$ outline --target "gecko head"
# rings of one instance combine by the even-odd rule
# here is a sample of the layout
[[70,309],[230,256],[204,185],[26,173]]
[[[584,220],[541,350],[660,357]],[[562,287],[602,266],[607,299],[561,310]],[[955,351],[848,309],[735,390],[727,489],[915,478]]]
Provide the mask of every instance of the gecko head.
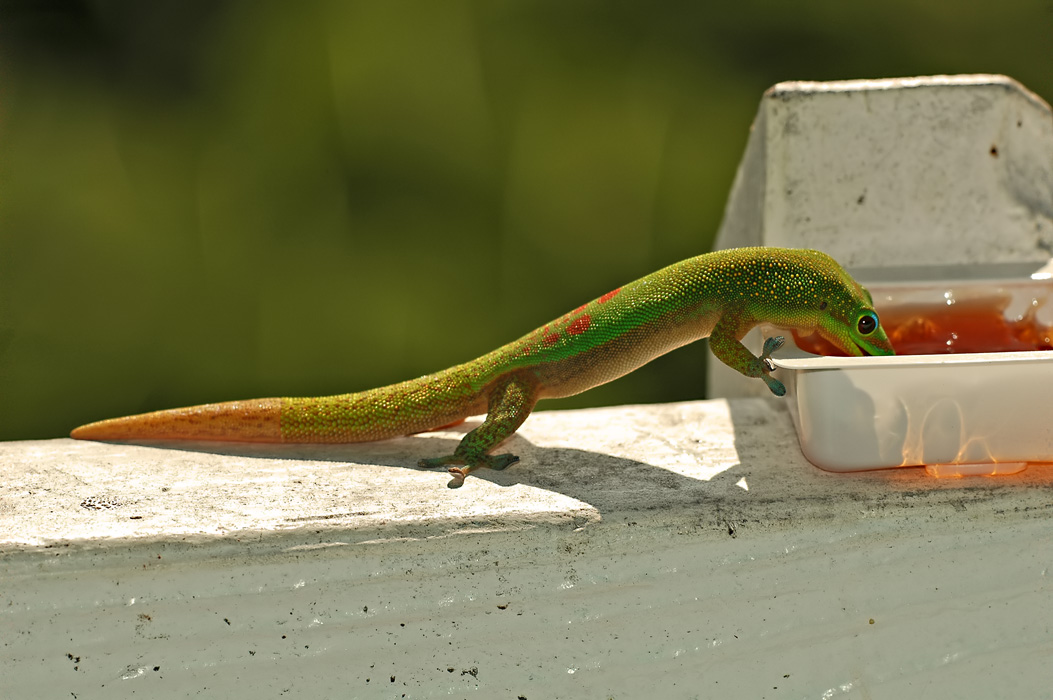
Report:
[[819,313],[816,328],[820,335],[850,356],[895,355],[894,350],[881,324],[870,294],[867,290],[845,274],[843,284],[825,294],[821,294],[817,300]]
[[895,353],[874,309],[862,309],[843,320],[839,319],[832,323],[821,323],[817,329],[821,336],[849,355],[858,356],[893,355]]
[[766,263],[770,288],[781,293],[781,301],[773,314],[780,316],[778,325],[785,325],[804,333],[815,332],[849,356],[880,355],[894,355],[894,350],[881,324],[870,293],[850,276],[832,257],[819,251],[796,249],[781,251],[775,261]]

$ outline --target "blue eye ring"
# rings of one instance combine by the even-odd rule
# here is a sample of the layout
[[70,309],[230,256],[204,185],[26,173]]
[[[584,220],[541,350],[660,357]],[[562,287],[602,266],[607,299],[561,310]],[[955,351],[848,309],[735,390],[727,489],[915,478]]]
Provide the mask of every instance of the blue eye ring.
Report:
[[867,336],[873,333],[878,327],[878,319],[876,314],[872,313],[866,313],[860,317],[857,323],[857,328],[859,333],[864,336]]

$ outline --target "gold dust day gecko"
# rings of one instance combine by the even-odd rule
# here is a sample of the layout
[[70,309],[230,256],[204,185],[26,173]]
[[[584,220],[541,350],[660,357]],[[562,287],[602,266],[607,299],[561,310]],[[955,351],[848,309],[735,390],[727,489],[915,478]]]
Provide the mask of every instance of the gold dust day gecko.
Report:
[[448,467],[458,486],[469,472],[483,466],[501,470],[519,460],[513,454],[489,454],[520,427],[539,399],[570,396],[615,379],[680,346],[708,336],[715,357],[745,376],[762,379],[775,395],[784,395],[785,387],[771,376],[770,355],[784,343],[782,337],[767,338],[761,356],[753,356],[739,340],[753,327],[763,322],[804,332],[817,332],[850,356],[895,354],[874,310],[871,296],[828,255],[814,250],[756,247],[722,250],[684,260],[607,293],[512,342],[474,360],[426,376],[367,391],[314,398],[270,398],[199,405],[105,420],[75,428],[71,437],[90,440],[207,440],[300,443],[347,443],[379,440],[454,425],[469,416],[486,413],[483,423],[466,434],[452,455],[420,460],[419,466]]

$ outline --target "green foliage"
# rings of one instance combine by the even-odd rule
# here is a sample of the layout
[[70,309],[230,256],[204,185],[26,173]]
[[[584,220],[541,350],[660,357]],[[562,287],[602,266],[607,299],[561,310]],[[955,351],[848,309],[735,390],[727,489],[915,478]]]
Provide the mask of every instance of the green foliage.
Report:
[[[0,384],[0,439],[55,437],[84,421],[157,408],[253,396],[335,394],[408,378],[475,357],[620,284],[710,248],[761,91],[778,81],[978,72],[1006,72],[1049,99],[1053,5],[1047,2],[964,3],[947,0],[844,2],[447,2],[69,2],[0,4]],[[681,350],[612,385],[549,407],[694,398],[703,395],[702,349]]]

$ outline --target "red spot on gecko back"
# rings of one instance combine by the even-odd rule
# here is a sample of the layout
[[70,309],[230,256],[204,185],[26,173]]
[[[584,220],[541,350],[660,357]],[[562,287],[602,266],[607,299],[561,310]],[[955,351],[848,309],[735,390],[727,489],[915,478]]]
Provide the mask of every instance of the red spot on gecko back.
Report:
[[620,287],[619,287],[603,295],[598,299],[598,303],[605,303],[615,297],[620,291]]
[[544,336],[542,340],[545,345],[548,346],[554,345],[558,342],[559,338],[558,334],[554,333],[551,333]]
[[567,315],[568,317],[576,314],[581,312],[582,311],[586,308],[587,304],[583,304],[568,314]]
[[566,332],[570,335],[577,335],[585,332],[591,326],[591,317],[587,314],[583,314],[572,323],[571,325],[567,327]]

